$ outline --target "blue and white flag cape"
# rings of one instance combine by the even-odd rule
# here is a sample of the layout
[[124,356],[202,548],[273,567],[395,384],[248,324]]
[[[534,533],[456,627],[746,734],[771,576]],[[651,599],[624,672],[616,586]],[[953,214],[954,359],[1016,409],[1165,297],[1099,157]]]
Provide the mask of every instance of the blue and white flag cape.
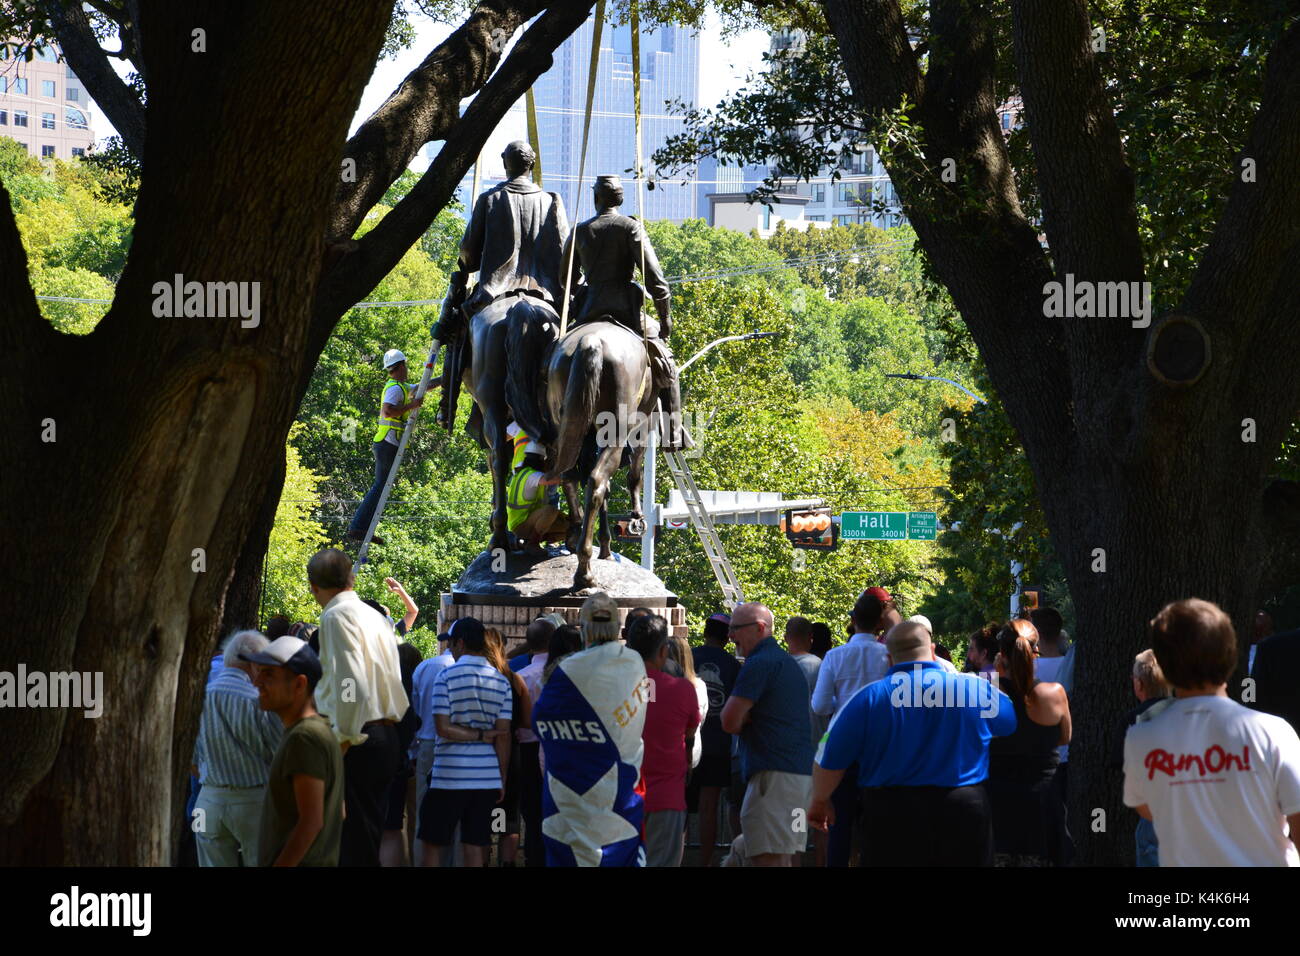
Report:
[[643,661],[637,653],[615,640],[563,658],[547,680],[533,712],[533,728],[543,747],[546,773],[542,798],[544,839],[548,866],[643,866],[644,860],[641,833],[644,809],[642,796],[636,792],[643,755],[642,733],[649,690]]

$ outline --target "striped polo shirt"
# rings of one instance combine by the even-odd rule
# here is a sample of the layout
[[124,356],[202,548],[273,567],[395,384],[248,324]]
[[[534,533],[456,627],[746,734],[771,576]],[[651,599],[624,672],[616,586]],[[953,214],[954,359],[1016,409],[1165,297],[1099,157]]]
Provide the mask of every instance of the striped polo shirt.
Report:
[[225,667],[207,685],[194,759],[201,785],[232,788],[252,788],[264,786],[283,731],[283,725],[278,715],[260,709],[258,692],[247,675],[241,669]]
[[[464,654],[453,664],[443,669],[434,682],[432,714],[446,716],[452,723],[473,729],[491,730],[498,719],[510,719],[512,715],[512,697],[509,681],[481,655]],[[500,767],[494,744],[489,741],[452,741],[438,736],[429,781],[430,789],[496,789],[501,787]]]

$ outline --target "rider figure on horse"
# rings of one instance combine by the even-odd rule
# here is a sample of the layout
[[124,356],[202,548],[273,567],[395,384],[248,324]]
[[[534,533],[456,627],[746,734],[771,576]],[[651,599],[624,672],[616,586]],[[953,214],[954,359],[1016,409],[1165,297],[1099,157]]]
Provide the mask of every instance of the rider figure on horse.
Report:
[[[594,185],[595,216],[577,225],[564,246],[564,278],[569,278],[569,258],[576,240],[577,262],[581,266],[582,282],[569,284],[575,296],[573,304],[574,325],[601,320],[618,322],[645,340],[650,359],[654,385],[659,391],[664,413],[661,435],[665,449],[678,450],[694,446],[681,423],[681,403],[677,369],[667,342],[671,332],[670,291],[653,248],[640,221],[617,212],[625,197],[619,176],[601,174]],[[642,306],[648,290],[658,316],[658,321],[643,315]],[[641,269],[645,287],[635,280],[637,268]]]
[[[501,157],[509,180],[479,195],[459,248],[458,269],[450,275],[449,287],[435,336],[445,343],[457,343],[468,319],[493,302],[507,297],[525,295],[540,299],[559,312],[561,253],[570,228],[560,195],[545,191],[531,180],[537,157],[528,142],[515,140],[507,145]],[[445,369],[443,422],[449,427],[461,374],[467,363],[462,351]],[[477,271],[478,283],[466,299],[467,276]]]

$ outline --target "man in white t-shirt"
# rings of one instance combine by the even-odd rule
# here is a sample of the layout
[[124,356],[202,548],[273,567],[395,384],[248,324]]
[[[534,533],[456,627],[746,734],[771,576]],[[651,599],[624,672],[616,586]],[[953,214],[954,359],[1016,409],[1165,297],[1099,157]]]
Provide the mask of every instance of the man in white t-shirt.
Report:
[[1124,753],[1124,803],[1155,824],[1162,866],[1300,866],[1296,843],[1300,836],[1300,738],[1284,719],[1252,711],[1227,697],[1226,684],[1236,665],[1236,638],[1230,619],[1215,605],[1198,598],[1168,604],[1149,624],[1152,651],[1176,695],[1166,706],[1143,713],[1126,734]]

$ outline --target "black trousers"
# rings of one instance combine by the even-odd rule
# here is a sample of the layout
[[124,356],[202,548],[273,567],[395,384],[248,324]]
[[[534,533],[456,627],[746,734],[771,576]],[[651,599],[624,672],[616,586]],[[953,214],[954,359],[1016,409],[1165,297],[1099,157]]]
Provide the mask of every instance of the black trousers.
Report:
[[906,866],[991,866],[993,862],[993,838],[991,804],[985,786],[981,784],[962,787],[893,787],[864,789],[862,793],[864,808],[863,818],[868,829],[864,839],[863,862],[865,866],[901,867]]
[[848,868],[851,857],[855,831],[861,826],[862,789],[858,786],[858,766],[855,762],[847,768],[843,778],[831,795],[831,801],[837,821],[829,828],[826,866],[836,868]]
[[520,811],[523,819],[525,835],[524,854],[526,867],[544,867],[546,858],[542,830],[542,795],[543,779],[539,762],[540,742],[518,744],[519,758]]
[[351,746],[344,755],[344,794],[346,814],[342,827],[339,866],[379,867],[379,850],[387,808],[389,788],[400,759],[396,726],[373,721],[362,728],[368,739],[363,744]]

